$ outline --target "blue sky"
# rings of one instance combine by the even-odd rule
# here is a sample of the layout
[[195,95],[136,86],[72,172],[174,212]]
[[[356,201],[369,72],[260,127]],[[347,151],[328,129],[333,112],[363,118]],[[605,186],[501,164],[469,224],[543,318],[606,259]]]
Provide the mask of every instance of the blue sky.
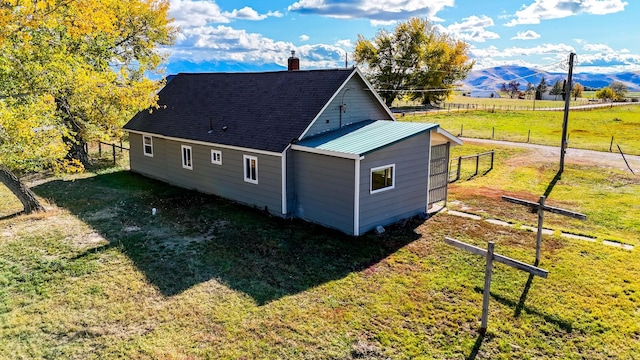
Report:
[[608,73],[631,71],[640,72],[640,36],[635,30],[640,12],[640,1],[606,0],[359,0],[350,1],[330,0],[280,0],[258,1],[224,0],[170,0],[170,15],[180,28],[176,43],[169,50],[168,70],[220,71],[228,69],[228,64],[239,64],[243,70],[263,70],[285,65],[292,49],[301,58],[301,69],[335,68],[345,66],[345,52],[350,54],[359,34],[371,40],[379,29],[392,30],[397,22],[416,16],[429,19],[438,29],[470,44],[470,55],[476,62],[474,70],[503,65],[521,65],[548,71],[566,71],[566,60],[570,51],[577,54],[576,72]]

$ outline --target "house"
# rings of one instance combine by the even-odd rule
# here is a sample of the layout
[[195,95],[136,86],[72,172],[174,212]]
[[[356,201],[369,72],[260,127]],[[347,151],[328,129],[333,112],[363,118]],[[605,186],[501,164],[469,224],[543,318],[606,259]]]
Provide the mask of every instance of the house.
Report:
[[172,78],[159,93],[158,108],[141,111],[123,127],[130,135],[130,166],[132,171],[182,187],[213,194],[265,210],[276,216],[301,218],[357,236],[375,228],[426,212],[430,204],[446,199],[449,145],[461,144],[460,140],[433,124],[398,122],[358,69],[320,70],[298,71],[295,63],[288,71],[251,73],[181,73]]

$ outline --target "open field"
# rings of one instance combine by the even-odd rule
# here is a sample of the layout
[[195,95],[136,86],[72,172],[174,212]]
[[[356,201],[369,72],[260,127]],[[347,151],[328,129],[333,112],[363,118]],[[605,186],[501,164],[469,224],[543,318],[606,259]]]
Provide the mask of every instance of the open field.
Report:
[[[519,109],[525,109],[529,110],[533,109],[534,105],[533,99],[512,99],[507,97],[495,98],[476,98],[459,95],[455,95],[439,106],[443,109],[447,109],[449,105],[453,106],[459,104],[464,105],[468,104],[475,105],[479,108],[490,107],[495,105],[496,108],[505,107],[511,107]],[[564,107],[564,102],[559,96],[558,100],[535,100],[535,109],[552,108],[560,108]],[[411,101],[396,100],[392,106],[398,108],[420,106],[420,103]],[[589,104],[589,100],[586,98],[578,98],[580,99],[570,101],[572,106]]]
[[[541,267],[550,271],[549,279],[529,279],[525,273],[497,264],[493,276],[488,334],[479,337],[484,260],[444,244],[444,235],[485,247],[487,241],[496,241],[496,252],[531,263],[535,253],[533,233],[441,213],[428,220],[415,220],[390,228],[383,235],[354,238],[300,221],[281,220],[219,198],[172,187],[116,168],[65,178],[49,178],[34,183],[33,190],[50,205],[47,214],[8,216],[21,209],[4,188],[0,188],[0,296],[0,358],[15,359],[225,359],[409,359],[529,359],[552,358],[575,359],[632,359],[640,353],[640,237],[639,230],[640,179],[623,170],[568,163],[563,177],[552,186],[548,204],[583,212],[589,217],[582,223],[548,215],[545,225],[595,236],[595,243],[545,235],[543,242]],[[499,201],[501,193],[535,201],[549,186],[555,174],[554,165],[526,149],[498,148],[495,170],[471,180],[458,182],[451,187],[451,205],[457,209],[523,224],[535,224],[536,219],[523,208]],[[602,239],[612,239],[636,245],[631,252],[602,244]],[[455,149],[456,155],[485,151],[487,146],[469,144]],[[151,216],[151,207],[158,208],[157,216]]]
[[[468,137],[523,142],[528,140],[532,143],[559,146],[562,130],[563,112],[538,111],[534,112],[500,111],[493,112],[485,111],[472,111],[474,112],[432,114],[426,115],[409,115],[399,118],[403,121],[419,121],[437,123],[443,128],[455,135],[460,135],[461,131],[463,136]],[[625,106],[584,111],[570,111],[569,116],[569,147],[605,151],[609,151],[612,136],[614,138],[612,150],[617,151],[618,144],[625,153],[639,155],[640,149],[640,106],[636,105]]]

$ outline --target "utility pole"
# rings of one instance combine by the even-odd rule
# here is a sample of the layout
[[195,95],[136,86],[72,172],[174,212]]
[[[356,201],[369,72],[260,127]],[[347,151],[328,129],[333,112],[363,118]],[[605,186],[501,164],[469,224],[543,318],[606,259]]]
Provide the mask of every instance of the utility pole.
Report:
[[568,78],[567,79],[565,89],[565,103],[563,120],[562,129],[562,138],[560,152],[560,165],[558,174],[562,174],[564,168],[564,164],[565,154],[567,146],[567,138],[568,118],[570,106],[571,91],[572,83],[572,78],[575,53],[570,53],[569,60]]
[[536,99],[538,92],[537,85],[536,87],[536,83],[537,77],[536,79],[536,74],[534,74],[534,90],[533,107],[533,111],[535,111],[535,105]]

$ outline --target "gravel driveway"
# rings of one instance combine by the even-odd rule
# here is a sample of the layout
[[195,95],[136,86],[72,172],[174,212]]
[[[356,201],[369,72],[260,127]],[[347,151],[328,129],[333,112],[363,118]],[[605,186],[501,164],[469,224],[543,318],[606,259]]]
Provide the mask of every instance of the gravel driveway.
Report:
[[[567,163],[603,166],[615,168],[629,171],[622,156],[617,152],[604,152],[572,148],[568,148],[565,157],[565,162]],[[485,139],[465,138],[460,138],[465,142],[483,144],[491,144],[526,148],[538,151],[539,161],[554,161],[559,162],[560,152],[560,148],[558,147],[534,144],[502,141]],[[640,156],[629,155],[625,154],[626,159],[636,175],[640,175]]]

